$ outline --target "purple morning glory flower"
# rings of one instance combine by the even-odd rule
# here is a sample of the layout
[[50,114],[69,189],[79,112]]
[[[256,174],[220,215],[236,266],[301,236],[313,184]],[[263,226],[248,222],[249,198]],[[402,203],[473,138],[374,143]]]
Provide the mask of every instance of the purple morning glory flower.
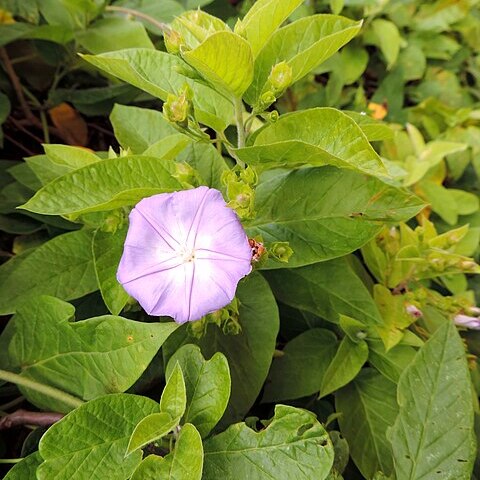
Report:
[[227,305],[233,300],[238,282],[251,271],[251,261],[252,255],[247,236],[234,211],[226,205],[221,193],[217,190],[202,186],[195,189],[157,195],[141,200],[130,213],[130,224],[116,277],[129,294],[136,299],[149,314],[171,316],[178,323],[197,320],[203,316]]

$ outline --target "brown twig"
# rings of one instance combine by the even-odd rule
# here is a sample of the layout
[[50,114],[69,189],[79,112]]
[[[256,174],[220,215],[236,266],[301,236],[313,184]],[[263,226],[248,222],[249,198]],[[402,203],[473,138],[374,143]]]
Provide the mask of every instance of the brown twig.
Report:
[[12,116],[10,116],[9,120],[13,123],[15,127],[22,131],[33,139],[40,144],[42,144],[43,140],[39,137],[31,132],[26,128],[17,120]]
[[25,98],[23,91],[22,86],[18,77],[14,69],[10,59],[5,48],[1,46],[0,51],[0,58],[3,62],[4,66],[6,72],[9,77],[18,99],[22,110],[26,119],[27,119],[33,124],[38,125],[40,124],[39,120],[35,117],[30,108]]
[[32,412],[21,409],[7,415],[0,419],[0,431],[18,426],[26,425],[45,426],[50,426],[63,418],[64,414],[53,412]]

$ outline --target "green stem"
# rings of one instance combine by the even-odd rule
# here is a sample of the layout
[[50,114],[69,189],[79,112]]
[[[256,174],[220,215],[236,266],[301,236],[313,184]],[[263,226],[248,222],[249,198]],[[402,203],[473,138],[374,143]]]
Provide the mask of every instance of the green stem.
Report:
[[16,459],[0,459],[0,464],[13,464],[18,463],[24,459],[22,458],[18,458]]
[[48,123],[46,115],[44,111],[40,109],[40,119],[41,121],[44,138],[44,143],[49,144],[50,142],[50,137]]
[[144,13],[130,8],[113,5],[110,5],[105,8],[106,11],[117,12],[122,13],[143,19],[147,21],[161,30],[162,32],[169,31],[170,27],[166,24],[158,21],[152,17]]
[[241,98],[237,98],[235,102],[235,117],[237,129],[238,141],[238,148],[242,148],[245,147],[245,128],[243,118],[243,111],[244,113],[243,104]]
[[81,406],[84,402],[77,398],[56,388],[48,386],[14,373],[3,370],[0,370],[0,379],[38,392],[55,399],[74,408]]

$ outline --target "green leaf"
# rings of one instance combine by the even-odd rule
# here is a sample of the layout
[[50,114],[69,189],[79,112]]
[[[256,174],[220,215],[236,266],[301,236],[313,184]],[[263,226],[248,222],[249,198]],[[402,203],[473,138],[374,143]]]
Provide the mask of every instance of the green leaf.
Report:
[[448,321],[443,324],[418,352],[415,358],[401,376],[398,388],[399,413],[389,439],[395,447],[393,453],[397,478],[413,480],[422,478],[437,479],[470,479],[476,452],[476,444],[473,426],[474,416],[470,375],[465,357],[465,348],[453,322]]
[[94,266],[98,284],[102,297],[109,311],[114,315],[118,315],[126,304],[130,297],[116,278],[116,274],[118,266],[123,250],[127,229],[123,227],[112,233],[97,231],[94,235],[92,244],[94,261]]
[[[173,323],[142,323],[115,316],[103,316],[76,322],[70,321],[74,314],[73,306],[53,297],[39,296],[20,305],[15,316],[5,329],[0,339],[0,343],[2,347],[1,362],[6,368],[16,371],[21,370],[21,375],[41,383],[47,384],[86,400],[92,399],[104,394],[125,391],[140,377],[164,341],[178,326]],[[70,407],[30,390],[24,391],[31,402],[42,408],[59,411],[70,411]]]
[[256,57],[270,37],[277,29],[304,0],[258,0],[252,6],[241,21],[237,22],[234,32],[245,37],[250,44],[254,58]]
[[41,183],[43,186],[56,178],[65,174],[73,170],[74,169],[66,164],[59,164],[50,160],[46,155],[37,155],[25,159],[26,163]]
[[139,154],[143,153],[152,145],[164,138],[179,132],[165,119],[161,113],[155,110],[116,104],[110,115],[110,121],[113,127],[116,139],[125,150],[129,148],[135,154]]
[[406,345],[398,345],[394,347],[387,352],[382,341],[374,339],[367,339],[369,346],[369,355],[368,362],[374,367],[383,375],[394,383],[398,383],[400,376],[415,356],[416,350],[412,346]]
[[264,273],[277,299],[283,303],[296,308],[313,313],[331,322],[338,323],[340,314],[354,318],[368,326],[374,326],[382,323],[382,319],[376,306],[368,290],[352,268],[345,257],[300,268],[284,270],[273,270]]
[[314,328],[299,335],[289,342],[283,350],[281,356],[274,358],[265,387],[265,391],[262,402],[273,402],[281,400],[289,400],[303,397],[319,392],[323,378],[328,366],[334,357],[337,345],[337,340],[333,332],[327,330]]
[[167,375],[173,375],[172,366],[178,364],[184,374],[187,398],[187,403],[184,416],[184,423],[191,423],[199,430],[201,437],[206,437],[219,421],[224,413],[230,397],[231,381],[229,367],[226,357],[221,353],[215,353],[209,361],[205,360],[198,346],[189,344],[182,347],[170,358],[166,371]]
[[343,113],[351,117],[360,128],[368,140],[370,142],[389,139],[393,138],[394,132],[392,128],[387,124],[378,121],[367,115],[363,115],[359,113],[351,111],[343,111]]
[[[135,204],[144,197],[159,193],[176,191],[182,189],[181,184],[172,176],[175,172],[175,163],[168,159],[144,156],[125,156],[127,157],[112,158],[75,170],[56,179],[42,188],[25,204],[21,208],[37,213],[52,215],[82,214],[89,212],[110,210],[127,205]],[[70,192],[67,197],[63,192]]]
[[84,55],[82,58],[105,72],[137,87],[164,101],[167,100],[168,93],[178,93],[187,83],[193,92],[193,100],[195,115],[198,121],[218,131],[222,131],[233,121],[233,104],[214,89],[193,80],[197,74],[180,58],[157,50],[139,49],[130,49],[122,51],[112,52],[96,56]]
[[363,339],[355,342],[346,335],[341,342],[335,355],[324,375],[320,390],[320,398],[325,396],[337,390],[352,381],[358,374],[368,358],[368,345]]
[[282,115],[278,121],[268,126],[257,135],[253,146],[235,150],[240,159],[251,165],[264,169],[283,167],[295,168],[307,165],[317,166],[328,165],[350,169],[379,176],[385,176],[387,172],[381,159],[369,143],[366,137],[358,125],[347,115],[333,108],[316,108]]
[[160,410],[169,414],[174,419],[180,419],[185,413],[187,401],[186,390],[186,385],[180,364],[176,363],[172,373],[167,374],[168,378],[166,385],[162,393],[160,403]]
[[336,410],[340,415],[338,419],[341,432],[348,442],[352,459],[365,478],[373,478],[376,472],[381,471],[388,475],[392,473],[393,465],[391,446],[386,437],[387,429],[394,423],[398,410],[396,399],[396,385],[373,370],[367,368],[351,383],[336,393]]
[[[267,376],[275,348],[275,344],[279,326],[278,310],[275,300],[267,283],[260,274],[251,274],[238,285],[237,296],[240,303],[239,314],[240,333],[236,335],[226,334],[218,327],[212,324],[208,325],[206,334],[199,339],[189,335],[185,327],[178,330],[164,346],[164,355],[168,358],[184,343],[195,343],[199,345],[205,358],[209,358],[220,352],[226,356],[230,368],[231,382],[231,397],[225,413],[220,424],[224,425],[241,420],[254,403],[260,392]],[[188,378],[187,372],[184,377]]]
[[44,461],[37,471],[38,480],[66,479],[73,480],[97,479],[124,480],[130,477],[142,458],[141,452],[137,451],[126,457],[124,456],[131,434],[139,421],[158,410],[158,404],[152,400],[145,397],[125,394],[113,394],[93,400],[83,405],[49,428],[40,441],[39,450]]
[[103,18],[90,25],[88,29],[77,33],[76,37],[80,45],[93,54],[99,54],[112,51],[131,48],[141,48],[154,49],[154,46],[142,23],[125,18]]
[[22,459],[19,463],[15,464],[12,469],[8,472],[4,478],[4,480],[37,480],[36,472],[37,468],[43,461],[39,453],[35,452]]
[[203,462],[203,447],[200,435],[192,424],[184,424],[181,429],[173,451],[162,458],[155,455],[151,455],[145,458],[134,473],[131,480],[157,480],[161,478],[163,480],[201,480],[202,476]]
[[252,51],[248,42],[238,35],[234,33],[226,31],[221,31],[211,35],[196,48],[182,53],[183,58],[205,78],[209,82],[215,87],[221,90],[227,95],[241,97],[251,83],[253,76],[253,60]]
[[131,436],[126,452],[125,457],[136,451],[144,447],[150,443],[160,439],[169,433],[179,424],[179,417],[173,419],[168,413],[164,412],[153,413],[142,419],[136,426]]
[[398,57],[402,40],[400,33],[395,23],[391,21],[379,18],[375,18],[371,24],[371,32],[368,32],[366,36],[366,44],[372,44],[379,47],[387,63],[387,69],[390,69],[395,63]]
[[99,157],[93,153],[83,148],[58,144],[47,144],[43,147],[48,158],[53,162],[60,165],[65,165],[73,170],[100,161]]
[[[424,205],[421,200],[407,192],[387,185],[375,178],[332,167],[321,167],[287,171],[272,170],[264,173],[256,190],[255,209],[257,213],[256,218],[244,223],[249,237],[262,236],[265,243],[282,242],[288,241],[294,253],[289,260],[288,267],[292,268],[322,261],[345,255],[362,246],[379,232],[384,222],[394,222],[403,221],[413,216],[421,210]],[[264,268],[281,268],[285,265],[269,260]],[[303,192],[300,202],[297,195],[299,191]],[[345,195],[345,192],[355,192],[355,195]]]
[[278,404],[275,408],[275,416],[264,430],[257,433],[243,423],[232,425],[224,432],[206,441],[204,445],[205,455],[204,480],[222,479],[227,480],[248,479],[264,480],[274,478],[280,480],[288,479],[307,480],[315,479],[322,480],[328,476],[333,463],[333,447],[326,431],[313,414],[305,410]]
[[293,75],[292,83],[299,80],[332,55],[353,38],[358,32],[361,26],[361,22],[357,22],[342,17],[331,15],[315,15],[300,19],[278,30],[272,35],[259,54],[255,61],[253,81],[245,96],[246,101],[251,105],[255,104],[262,93],[273,66],[283,61],[287,62],[292,69]]
[[77,299],[98,289],[93,264],[91,247],[93,231],[80,230],[58,236],[41,245],[41,246],[17,256],[0,266],[0,284],[5,285],[0,291],[0,315],[14,313],[19,303],[28,296],[43,295],[54,295],[64,300]]
[[222,181],[222,173],[228,170],[227,164],[222,156],[213,145],[206,143],[192,142],[177,156],[177,161],[184,161],[193,167],[199,174],[203,184],[222,191],[225,187]]

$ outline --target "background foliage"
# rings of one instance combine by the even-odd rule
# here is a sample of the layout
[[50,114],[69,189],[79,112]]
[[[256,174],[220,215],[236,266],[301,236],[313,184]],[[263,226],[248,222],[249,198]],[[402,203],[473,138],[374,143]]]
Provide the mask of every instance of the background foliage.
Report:
[[[480,479],[477,454],[480,333],[478,261],[480,253],[480,12],[478,0],[309,0],[161,0],[0,0],[0,112],[2,152],[0,183],[0,320],[1,428],[19,407],[68,415],[47,429],[21,426],[0,432],[0,457],[20,460],[6,475],[6,479],[268,479]],[[255,264],[255,271],[239,284],[235,303],[188,326],[148,317],[115,279],[131,208],[142,197],[199,186],[218,188],[241,219],[249,236],[264,243],[268,253]]]

